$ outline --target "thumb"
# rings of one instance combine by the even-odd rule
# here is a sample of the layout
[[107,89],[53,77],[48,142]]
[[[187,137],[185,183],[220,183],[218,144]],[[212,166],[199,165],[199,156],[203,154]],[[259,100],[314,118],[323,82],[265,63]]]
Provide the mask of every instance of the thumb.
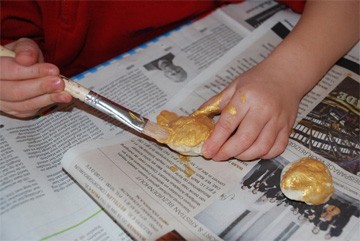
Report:
[[33,40],[26,38],[22,38],[5,47],[12,49],[15,53],[15,61],[19,64],[25,66],[30,66],[35,64],[44,62],[43,54],[42,53],[39,47]]

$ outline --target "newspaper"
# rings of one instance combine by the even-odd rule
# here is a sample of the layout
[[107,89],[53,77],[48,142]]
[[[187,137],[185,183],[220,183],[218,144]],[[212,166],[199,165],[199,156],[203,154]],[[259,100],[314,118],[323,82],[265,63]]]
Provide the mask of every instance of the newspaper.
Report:
[[[318,84],[302,100],[289,145],[283,154],[271,160],[259,160],[252,162],[242,162],[235,160],[224,162],[214,162],[196,156],[185,160],[168,148],[141,137],[130,135],[85,143],[66,152],[62,160],[63,167],[93,199],[135,240],[326,240],[330,239],[343,240],[356,240],[360,234],[359,206],[360,200],[359,154],[360,150],[359,139],[359,56],[360,44],[358,43],[349,53],[337,62]],[[192,112],[207,99],[219,92],[237,76],[261,61],[276,47],[295,25],[300,16],[288,11],[281,11],[262,24],[225,54],[200,73],[175,93],[164,106],[156,110],[167,109],[185,115]],[[287,164],[298,160],[303,157],[311,157],[321,160],[328,166],[333,178],[336,191],[326,204],[313,206],[290,200],[283,195],[279,187],[281,170]],[[154,119],[156,112],[148,114]]]
[[[43,110],[36,120],[19,120],[0,115],[0,153],[1,157],[0,162],[0,240],[44,240],[51,239],[74,240],[129,240],[128,227],[123,229],[113,221],[106,209],[100,206],[63,171],[60,161],[67,149],[90,140],[98,140],[103,143],[110,143],[114,140],[129,140],[135,137],[126,127],[77,101],[70,106],[59,105]],[[181,90],[218,59],[229,52],[267,18],[284,7],[273,1],[251,2],[230,5],[216,11],[205,17],[174,30],[135,49],[72,78],[87,87],[145,116],[153,116]],[[182,78],[172,79],[164,75],[162,71],[150,66],[161,57],[184,69]],[[166,226],[166,219],[156,222]],[[241,12],[241,17],[237,17],[236,11]],[[178,158],[172,154],[174,163]]]

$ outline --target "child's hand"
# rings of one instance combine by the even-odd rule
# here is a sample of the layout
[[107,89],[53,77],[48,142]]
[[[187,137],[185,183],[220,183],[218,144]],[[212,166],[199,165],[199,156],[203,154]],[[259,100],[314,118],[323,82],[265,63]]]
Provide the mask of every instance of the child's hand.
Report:
[[[273,51],[267,58],[250,70],[240,76],[220,94],[221,100],[219,107],[221,114],[212,134],[203,145],[203,156],[219,161],[234,157],[241,160],[250,160],[258,158],[268,159],[276,156],[283,152],[287,145],[290,131],[294,123],[301,98],[316,85],[316,84],[336,62],[341,57],[359,40],[359,1],[307,1],[304,12],[295,27],[283,41]],[[204,104],[201,109],[217,101],[219,97],[218,95]]]
[[285,149],[288,142],[288,138],[296,117],[298,106],[302,96],[296,93],[297,91],[286,81],[282,81],[283,76],[276,76],[274,70],[261,64],[241,75],[235,80],[222,92],[205,103],[200,109],[209,104],[221,98],[219,106],[221,114],[219,119],[212,134],[203,145],[203,155],[207,158],[211,158],[216,161],[220,161],[235,157],[240,160],[252,160],[258,158],[272,158],[282,153]]
[[11,50],[16,54],[14,58],[10,57],[0,57],[0,64],[1,68],[0,77],[0,111],[10,115],[22,118],[34,116],[41,108],[57,102],[70,102],[72,98],[68,93],[64,92],[64,83],[59,77],[59,69],[54,65],[48,63],[44,63],[43,56],[41,51],[35,42],[29,39],[22,38],[17,41],[7,45],[5,47]]

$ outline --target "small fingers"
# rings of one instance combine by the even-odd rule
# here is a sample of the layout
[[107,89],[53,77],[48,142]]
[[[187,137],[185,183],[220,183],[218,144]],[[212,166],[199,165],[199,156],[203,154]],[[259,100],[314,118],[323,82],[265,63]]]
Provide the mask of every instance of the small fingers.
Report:
[[37,44],[33,40],[24,38],[9,44],[5,46],[15,53],[15,57],[1,57],[1,69],[0,76],[1,80],[13,80],[39,78],[48,75],[59,75],[59,69],[55,65],[47,63],[41,63],[44,61],[42,53]]
[[212,158],[215,160],[224,160],[233,152],[228,150],[228,145],[234,145],[238,148],[241,148],[241,144],[233,138],[232,133],[238,128],[239,124],[243,125],[242,121],[248,113],[249,109],[249,105],[243,101],[243,97],[242,93],[237,95],[234,95],[230,102],[226,105],[222,112],[218,121],[215,126],[214,130],[210,136],[204,144],[203,149],[203,155],[207,158]]
[[270,159],[275,157],[283,153],[287,146],[289,141],[289,132],[288,128],[283,128],[279,133],[277,137],[275,142],[269,151],[265,155],[261,156],[261,158],[266,159]]
[[276,125],[276,123],[268,122],[265,126],[261,131],[254,142],[245,150],[239,154],[235,155],[235,158],[245,161],[253,160],[267,154],[273,146],[276,141],[276,138],[278,134],[278,128]]
[[24,66],[17,63],[12,59],[14,58],[6,57],[1,57],[1,66],[2,70],[7,70],[5,71],[1,71],[0,74],[0,79],[3,80],[22,80],[40,78],[49,75],[53,76],[58,75],[59,75],[59,70],[55,65],[47,63],[39,63],[29,66]]
[[[224,143],[218,150],[212,158],[213,160],[218,161],[222,161],[227,160],[233,157],[237,156],[245,151],[255,142],[261,131],[266,124],[266,119],[257,117],[259,116],[250,110],[244,114],[243,118],[235,133],[227,140],[225,139]],[[236,124],[234,130],[237,126]]]
[[48,106],[55,103],[67,103],[71,102],[72,98],[67,92],[61,92],[57,93],[54,93],[42,95],[34,98],[19,102],[12,102],[0,101],[0,110],[10,115],[15,116],[21,118],[25,118],[34,116],[42,108]]
[[21,101],[29,99],[46,94],[49,94],[55,92],[59,92],[63,90],[65,85],[59,76],[48,76],[37,79],[24,80],[16,81],[11,80],[7,81],[1,81],[1,85],[0,94],[2,100],[14,102],[15,101]]

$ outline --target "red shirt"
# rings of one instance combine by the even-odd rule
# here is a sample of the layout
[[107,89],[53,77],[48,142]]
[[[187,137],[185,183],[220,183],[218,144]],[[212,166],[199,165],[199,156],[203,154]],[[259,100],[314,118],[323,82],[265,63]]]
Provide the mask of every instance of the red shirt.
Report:
[[[200,15],[208,12],[221,5],[219,1],[45,1],[41,0],[35,1],[1,1],[1,45],[26,37],[33,39],[38,43],[44,54],[46,62],[54,63],[59,67],[62,74],[69,76],[79,73],[133,48],[182,24]],[[304,3],[296,1],[289,1],[296,11],[302,11]]]

